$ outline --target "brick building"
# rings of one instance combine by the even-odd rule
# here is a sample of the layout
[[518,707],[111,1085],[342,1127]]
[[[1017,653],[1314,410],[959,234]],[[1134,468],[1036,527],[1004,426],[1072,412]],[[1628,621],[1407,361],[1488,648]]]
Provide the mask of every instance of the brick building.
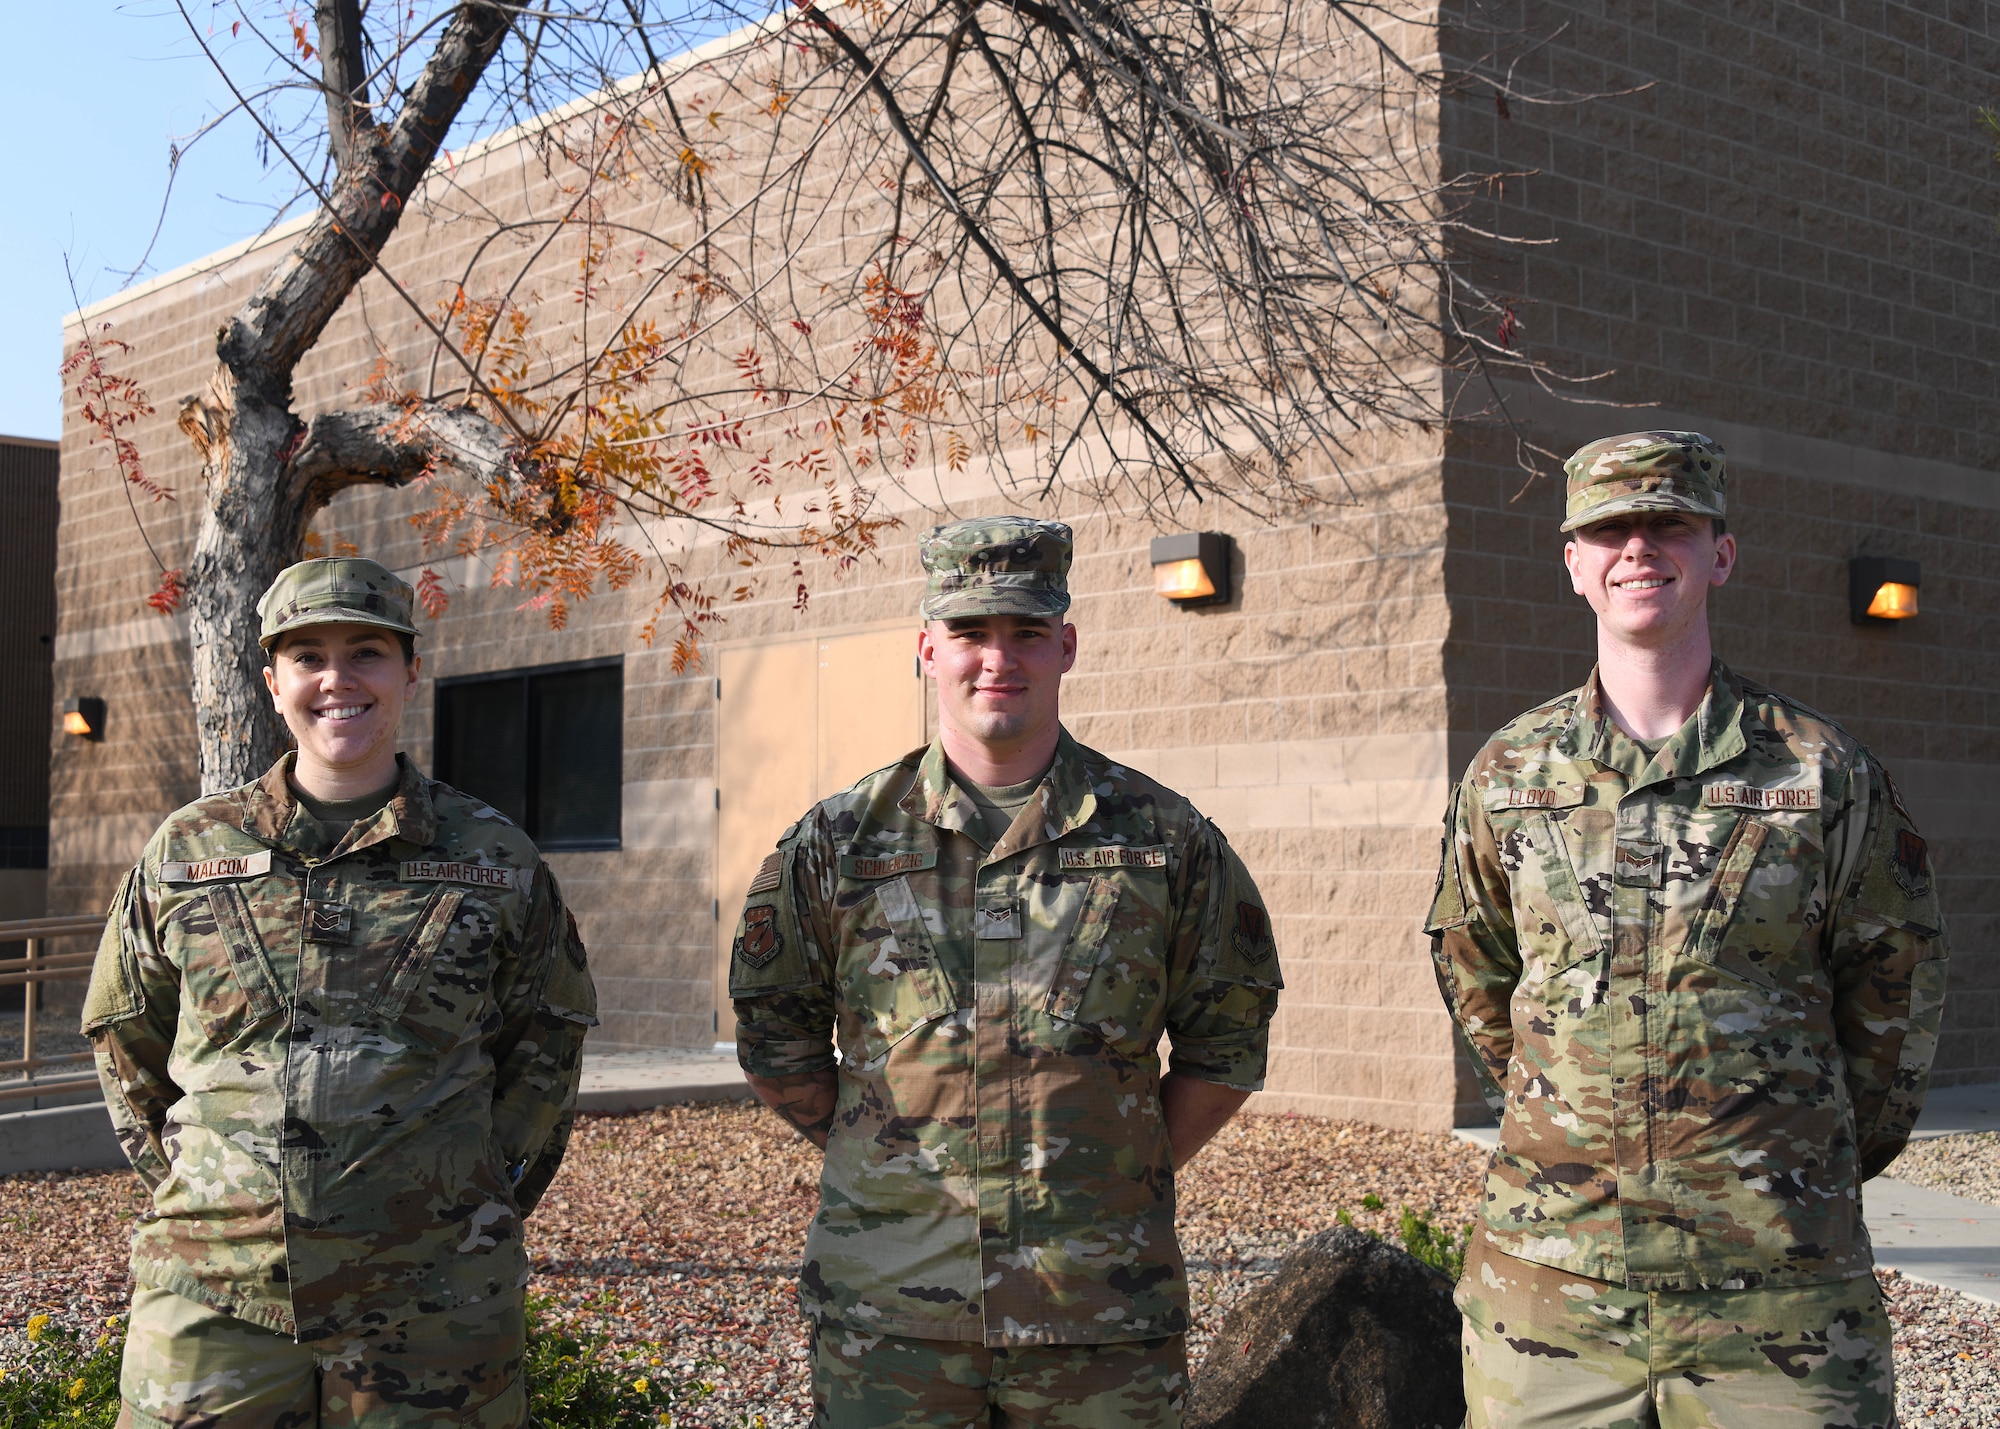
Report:
[[[2000,341],[1996,171],[1976,117],[2000,68],[2000,4],[1849,6],[1834,18],[1786,4],[1720,18],[1703,6],[1510,2],[1410,27],[1411,44],[1469,64],[1500,34],[1527,35],[1518,78],[1589,102],[1502,107],[1476,88],[1453,92],[1428,113],[1441,170],[1533,171],[1487,191],[1477,223],[1551,245],[1467,255],[1518,302],[1525,342],[1564,371],[1609,371],[1584,406],[1525,389],[1507,394],[1528,435],[1553,450],[1636,426],[1699,427],[1729,450],[1741,570],[1715,603],[1723,657],[1845,722],[1888,762],[1932,840],[1956,950],[1940,1081],[2000,1079],[2000,882],[1983,816],[2000,794]],[[1074,522],[1080,658],[1064,699],[1073,733],[1184,790],[1227,831],[1268,892],[1289,979],[1264,1106],[1434,1128],[1472,1111],[1420,936],[1449,781],[1489,730],[1588,673],[1593,626],[1561,573],[1558,484],[1524,482],[1491,424],[1467,422],[1365,442],[1347,475],[1356,497],[1265,528],[1210,518],[1235,538],[1238,592],[1226,606],[1185,611],[1152,594],[1145,526],[1061,489],[1027,508]],[[431,686],[406,731],[412,756],[445,777],[494,779],[546,844],[582,923],[607,1009],[599,1045],[705,1045],[727,1026],[715,979],[726,921],[756,859],[804,804],[922,740],[935,723],[911,663],[917,532],[939,515],[1003,509],[985,478],[937,473],[919,498],[885,496],[904,521],[876,562],[822,585],[804,614],[778,595],[733,608],[702,669],[681,676],[636,638],[647,596],[598,596],[554,633],[461,569],[462,591],[424,643]],[[140,605],[155,575],[112,469],[71,413],[63,437],[55,697],[101,696],[110,708],[102,742],[55,739],[49,863],[51,911],[95,908],[161,815],[195,793],[185,630]],[[137,433],[151,470],[184,498],[139,510],[146,532],[171,562],[191,549],[200,478],[170,408],[208,378],[214,329],[282,250],[282,231],[114,296],[79,316],[137,345],[131,365],[163,410]],[[336,403],[403,329],[387,292],[370,280],[300,372],[301,412]],[[1923,615],[1895,626],[1860,628],[1848,619],[1848,560],[1876,554],[1921,562]],[[320,526],[405,570],[421,564],[404,494],[343,495]],[[387,261],[414,284],[454,275],[472,236],[413,207]],[[463,161],[456,182],[497,202],[551,202],[492,151]]]

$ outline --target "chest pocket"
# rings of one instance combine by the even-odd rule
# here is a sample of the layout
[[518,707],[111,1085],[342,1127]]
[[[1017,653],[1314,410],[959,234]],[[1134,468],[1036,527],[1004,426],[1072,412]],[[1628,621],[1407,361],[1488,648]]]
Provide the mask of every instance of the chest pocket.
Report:
[[283,1012],[284,1006],[278,983],[240,885],[223,882],[177,909],[170,924],[176,929],[185,1005],[193,1012],[209,1042],[218,1047],[228,1046],[242,1033]]
[[413,927],[400,942],[367,1005],[367,1014],[383,1023],[396,1024],[435,1050],[444,1050],[462,1039],[490,998],[490,955],[495,936],[493,916],[483,903],[468,898],[464,889],[440,885],[428,900]]
[[845,1001],[857,1020],[859,1070],[873,1070],[912,1031],[953,1011],[955,1005],[919,905],[905,876],[881,882],[852,915],[858,922],[845,942],[840,973]]
[[1151,1046],[1157,1010],[1164,994],[1164,974],[1157,937],[1128,939],[1116,935],[1121,889],[1112,879],[1100,876],[1090,881],[1043,1006],[1049,1017],[1078,1026],[1126,1056],[1139,1055]]
[[1689,953],[1695,959],[1733,977],[1773,989],[1802,995],[1823,990],[1824,979],[1816,956],[1817,930],[1823,922],[1819,850],[1805,834],[1761,817],[1741,815],[1723,847],[1709,892],[1689,931]]
[[[1615,822],[1606,811],[1583,808],[1587,787],[1580,782],[1561,782],[1546,786],[1489,785],[1482,797],[1501,865],[1510,873],[1515,928],[1524,945],[1532,944],[1545,958],[1549,974],[1560,973],[1602,950],[1612,911],[1610,903],[1612,830]],[[1606,867],[1593,868],[1590,852],[1601,844]]]

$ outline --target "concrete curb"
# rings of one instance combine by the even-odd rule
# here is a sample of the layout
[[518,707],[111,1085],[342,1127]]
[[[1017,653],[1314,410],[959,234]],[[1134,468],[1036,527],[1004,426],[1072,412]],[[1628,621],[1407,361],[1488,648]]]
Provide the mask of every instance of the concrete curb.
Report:
[[108,1111],[101,1100],[85,1104],[0,1115],[0,1175],[51,1171],[125,1169],[129,1164],[115,1136]]

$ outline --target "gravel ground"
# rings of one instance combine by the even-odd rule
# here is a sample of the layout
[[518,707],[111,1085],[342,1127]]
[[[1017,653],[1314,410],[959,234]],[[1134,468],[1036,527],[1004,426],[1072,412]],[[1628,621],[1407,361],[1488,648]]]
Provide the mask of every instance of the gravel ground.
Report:
[[1913,1141],[1891,1165],[1886,1174],[1918,1185],[2000,1206],[2000,1132],[1978,1132]]
[[[553,1317],[606,1331],[633,1353],[658,1354],[669,1366],[716,1383],[717,1395],[681,1421],[689,1429],[730,1429],[762,1419],[769,1429],[807,1425],[806,1344],[791,1288],[798,1248],[816,1201],[817,1153],[759,1109],[740,1103],[579,1118],[567,1165],[528,1227],[538,1292],[551,1297]],[[1183,1243],[1189,1259],[1195,1319],[1190,1349],[1196,1362],[1230,1304],[1273,1272],[1290,1244],[1331,1224],[1344,1206],[1360,1226],[1393,1234],[1399,1208],[1408,1205],[1444,1225],[1463,1226],[1473,1214],[1484,1153],[1451,1138],[1289,1116],[1238,1118],[1182,1177]],[[32,1312],[94,1322],[123,1309],[129,1292],[124,1249],[131,1222],[144,1208],[134,1179],[121,1173],[0,1177],[0,1349]],[[1907,1423],[2000,1429],[1993,1306],[1887,1272],[1882,1278],[1897,1322],[1897,1362]],[[1361,1208],[1369,1193],[1384,1201],[1378,1212]]]

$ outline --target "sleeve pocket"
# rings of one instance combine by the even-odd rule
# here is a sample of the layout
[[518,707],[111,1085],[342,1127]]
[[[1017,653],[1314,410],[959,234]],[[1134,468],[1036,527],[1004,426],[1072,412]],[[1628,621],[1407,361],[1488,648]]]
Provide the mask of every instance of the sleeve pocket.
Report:
[[86,1036],[101,1028],[139,1015],[146,1008],[133,949],[125,934],[130,912],[129,906],[136,870],[127,870],[111,903],[109,917],[100,940],[82,1012],[81,1030]]

